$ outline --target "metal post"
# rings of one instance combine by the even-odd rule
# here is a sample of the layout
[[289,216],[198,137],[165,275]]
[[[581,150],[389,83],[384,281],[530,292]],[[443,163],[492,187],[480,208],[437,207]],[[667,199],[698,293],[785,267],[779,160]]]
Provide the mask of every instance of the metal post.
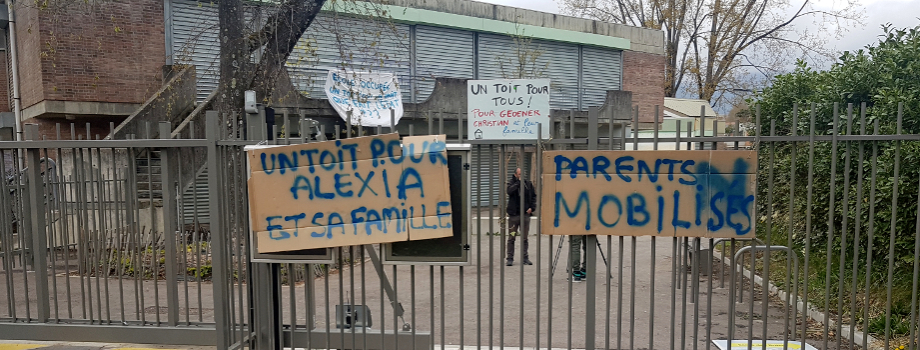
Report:
[[[165,244],[167,300],[168,309],[167,322],[169,326],[177,326],[179,317],[178,311],[179,307],[177,272],[177,247],[176,243],[177,237],[177,208],[175,188],[176,174],[173,169],[179,164],[176,155],[177,148],[163,148],[161,152],[161,171],[164,221],[163,223]],[[159,139],[171,139],[171,123],[163,120],[159,125]]]
[[[596,311],[596,272],[597,236],[588,234],[585,238],[585,260],[586,278],[587,284],[585,294],[586,303],[585,314],[586,319],[585,336],[585,349],[590,350],[595,349],[595,335],[596,329],[595,325]],[[597,128],[598,120],[598,107],[590,107],[589,110],[587,127],[588,131],[588,150],[597,150],[598,146],[598,132]]]
[[211,223],[211,238],[213,246],[213,282],[214,311],[215,325],[217,336],[216,343],[217,349],[226,349],[230,347],[231,321],[228,316],[230,307],[227,287],[229,283],[228,270],[228,258],[226,248],[230,245],[222,220],[220,206],[223,190],[220,182],[221,170],[218,146],[219,136],[218,115],[216,111],[206,111],[206,137],[208,141],[207,149],[209,174],[208,179],[208,189],[210,201],[209,212]]
[[[28,193],[31,198],[30,205],[32,249],[31,253],[36,286],[37,306],[37,322],[47,322],[50,316],[48,280],[48,265],[46,255],[47,251],[45,205],[43,200],[44,184],[41,173],[41,150],[36,148],[26,150],[26,159],[28,163]],[[34,141],[39,139],[38,124],[28,124],[25,131],[27,140]]]

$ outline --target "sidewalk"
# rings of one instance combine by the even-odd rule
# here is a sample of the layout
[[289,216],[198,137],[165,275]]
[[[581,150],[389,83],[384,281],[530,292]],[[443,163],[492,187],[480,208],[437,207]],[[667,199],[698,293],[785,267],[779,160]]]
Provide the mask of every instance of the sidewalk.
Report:
[[0,340],[0,350],[29,350],[33,349],[54,350],[153,350],[160,350],[164,349],[175,350],[212,350],[216,347],[205,347],[170,346],[164,346],[147,344],[103,343],[79,342],[54,342],[32,341],[6,340]]

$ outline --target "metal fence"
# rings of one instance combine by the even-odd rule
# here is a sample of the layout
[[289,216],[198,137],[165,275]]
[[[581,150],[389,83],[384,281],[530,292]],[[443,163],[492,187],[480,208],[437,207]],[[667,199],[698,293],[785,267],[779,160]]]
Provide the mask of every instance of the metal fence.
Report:
[[[864,109],[851,107],[829,116],[791,112],[786,116],[754,116],[753,135],[739,135],[740,123],[715,123],[716,134],[682,129],[667,134],[628,128],[638,124],[638,114],[600,122],[594,108],[580,130],[569,116],[553,117],[551,140],[535,142],[483,142],[464,138],[464,120],[408,120],[395,128],[337,127],[333,130],[310,129],[310,120],[301,119],[298,137],[271,132],[252,117],[240,121],[208,113],[207,139],[149,139],[152,134],[169,135],[169,124],[147,126],[146,133],[123,140],[39,140],[37,126],[26,126],[27,141],[0,143],[0,164],[20,164],[1,169],[0,196],[0,272],[5,288],[0,289],[0,334],[24,339],[97,341],[215,345],[221,348],[279,348],[432,349],[482,347],[609,349],[715,349],[712,339],[803,341],[819,349],[917,347],[917,310],[920,221],[917,162],[920,135],[902,133],[903,113],[892,120],[866,120]],[[448,141],[469,148],[470,202],[475,204],[468,219],[470,264],[381,264],[382,246],[335,247],[330,263],[264,263],[251,261],[244,147],[259,143],[290,144],[395,131],[405,135],[449,132]],[[540,222],[548,217],[537,208],[527,236],[517,235],[513,265],[506,266],[509,237],[505,185],[512,170],[522,168],[522,178],[532,178],[539,198],[541,153],[550,149],[750,149],[759,151],[756,241],[660,237],[540,236]],[[179,182],[201,172],[179,158],[179,149],[190,147],[207,159],[207,199],[201,204],[193,183]],[[207,219],[199,218],[202,210],[181,210],[190,201],[206,206]],[[572,277],[576,264],[585,266],[584,284]],[[527,252],[533,265],[523,264]]]

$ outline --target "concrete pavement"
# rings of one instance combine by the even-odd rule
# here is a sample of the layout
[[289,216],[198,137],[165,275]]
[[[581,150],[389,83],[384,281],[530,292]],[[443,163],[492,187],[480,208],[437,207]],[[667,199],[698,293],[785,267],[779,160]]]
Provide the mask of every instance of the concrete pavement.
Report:
[[[699,302],[694,302],[692,291],[675,288],[674,278],[691,279],[684,268],[674,275],[674,240],[670,238],[638,238],[600,237],[601,249],[609,264],[609,271],[598,253],[594,304],[586,300],[588,283],[569,283],[565,272],[568,253],[568,239],[560,237],[531,237],[530,253],[534,266],[521,266],[520,247],[513,267],[504,266],[504,240],[484,229],[471,236],[471,264],[466,266],[384,266],[386,277],[394,286],[397,299],[406,313],[397,318],[372,265],[357,263],[327,277],[314,280],[315,299],[311,322],[307,321],[307,292],[303,283],[282,287],[282,318],[286,324],[293,320],[302,327],[309,324],[337,335],[344,333],[335,328],[334,306],[349,303],[369,305],[374,329],[402,329],[405,323],[418,332],[433,332],[434,343],[459,349],[467,346],[531,348],[584,348],[589,330],[593,330],[595,345],[600,348],[625,349],[661,349],[680,348],[714,349],[708,339],[728,339],[729,307],[729,283],[722,284],[718,262],[713,276],[700,276]],[[120,320],[123,310],[128,321],[145,317],[148,323],[165,314],[165,282],[142,282],[136,286],[132,279],[61,276],[54,278],[58,283],[55,313],[79,318],[95,309],[95,315]],[[753,299],[750,285],[745,278],[743,303],[736,303],[736,339],[753,338],[784,339],[788,310],[777,299],[767,304],[767,313],[763,314],[760,288],[755,286]],[[188,294],[184,283],[180,283],[180,321],[202,319],[205,323],[213,319],[211,284],[188,283]],[[22,272],[11,275],[16,287],[12,291],[20,301],[25,294]],[[81,282],[96,295],[108,290],[108,294],[87,298],[80,295]],[[26,314],[25,303],[15,303],[19,318]],[[141,289],[147,298],[140,307],[136,295]],[[10,314],[9,306],[5,302],[0,308],[0,316]],[[554,275],[549,274],[557,253],[559,259]],[[588,319],[587,308],[593,304],[594,318]],[[1,288],[0,300],[7,300],[7,289]],[[124,309],[118,306],[122,297],[117,293],[124,293]],[[821,341],[806,340],[820,349]],[[70,295],[65,287],[67,281],[71,282]],[[793,326],[802,321],[789,319]],[[829,348],[842,348],[832,342]],[[152,300],[160,300],[158,309]],[[113,349],[104,344],[97,348]],[[187,295],[190,309],[185,309]]]

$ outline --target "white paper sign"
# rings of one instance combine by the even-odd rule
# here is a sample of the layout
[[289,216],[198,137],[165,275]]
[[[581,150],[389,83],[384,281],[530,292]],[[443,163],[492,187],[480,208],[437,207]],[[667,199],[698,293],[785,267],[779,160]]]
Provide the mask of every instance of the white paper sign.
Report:
[[396,76],[390,73],[376,73],[346,72],[335,70],[330,70],[326,80],[324,90],[328,99],[333,107],[344,120],[348,120],[347,112],[352,111],[351,121],[353,125],[359,125],[367,127],[390,126],[391,122],[391,110],[395,110],[394,126],[403,115],[403,104]]
[[[728,340],[711,340],[720,350],[748,350],[749,346],[753,349],[763,349],[763,340],[732,340],[730,344]],[[771,349],[805,350],[818,350],[809,344],[804,344],[799,341],[790,341],[784,342],[780,340],[767,340],[766,348]]]
[[538,130],[537,123],[542,124],[542,139],[548,139],[550,134],[549,118],[550,106],[550,79],[499,79],[497,80],[468,80],[467,98],[468,102],[468,138],[475,140],[526,139],[536,139]]

